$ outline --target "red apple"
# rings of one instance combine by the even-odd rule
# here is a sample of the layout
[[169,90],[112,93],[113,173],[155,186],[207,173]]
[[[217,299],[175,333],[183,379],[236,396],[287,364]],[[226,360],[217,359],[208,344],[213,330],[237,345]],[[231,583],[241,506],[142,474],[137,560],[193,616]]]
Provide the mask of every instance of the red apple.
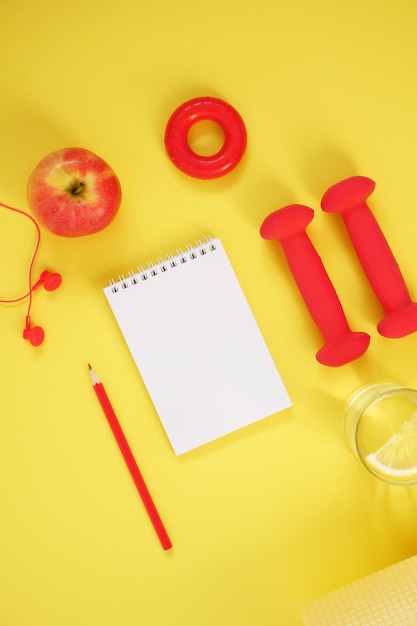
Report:
[[118,178],[110,166],[100,157],[86,149],[74,147],[58,150],[46,156],[35,168],[28,181],[27,194],[29,207],[39,223],[52,233],[66,237],[77,237],[95,233],[105,228],[114,218],[120,206],[121,200],[121,188]]

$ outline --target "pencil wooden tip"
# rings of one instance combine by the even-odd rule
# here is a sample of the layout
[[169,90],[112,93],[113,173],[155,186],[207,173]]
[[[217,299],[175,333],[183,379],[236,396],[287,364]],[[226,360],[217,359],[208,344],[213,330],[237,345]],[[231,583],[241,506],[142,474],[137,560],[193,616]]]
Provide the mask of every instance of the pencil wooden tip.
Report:
[[100,384],[100,380],[97,375],[93,369],[90,364],[88,364],[89,368],[89,372],[93,385]]

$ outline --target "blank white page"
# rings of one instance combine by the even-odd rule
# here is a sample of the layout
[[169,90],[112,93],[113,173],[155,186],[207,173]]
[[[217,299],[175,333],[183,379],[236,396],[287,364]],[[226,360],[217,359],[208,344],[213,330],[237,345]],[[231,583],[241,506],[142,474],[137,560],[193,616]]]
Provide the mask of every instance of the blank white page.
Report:
[[174,256],[126,279],[120,280],[103,289],[175,453],[179,455],[264,418],[291,406],[291,402],[220,240],[216,238]]

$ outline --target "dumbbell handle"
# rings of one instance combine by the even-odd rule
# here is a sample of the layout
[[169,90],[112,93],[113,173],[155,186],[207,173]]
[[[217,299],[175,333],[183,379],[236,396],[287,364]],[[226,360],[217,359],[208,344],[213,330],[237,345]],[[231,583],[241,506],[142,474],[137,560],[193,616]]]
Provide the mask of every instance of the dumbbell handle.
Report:
[[338,338],[350,331],[342,306],[321,259],[306,233],[301,233],[286,240],[280,240],[289,267],[311,316],[326,341]]
[[394,257],[390,247],[376,219],[365,203],[342,213],[342,218],[359,260],[370,283],[385,312],[389,313],[410,303],[409,293],[397,262]]

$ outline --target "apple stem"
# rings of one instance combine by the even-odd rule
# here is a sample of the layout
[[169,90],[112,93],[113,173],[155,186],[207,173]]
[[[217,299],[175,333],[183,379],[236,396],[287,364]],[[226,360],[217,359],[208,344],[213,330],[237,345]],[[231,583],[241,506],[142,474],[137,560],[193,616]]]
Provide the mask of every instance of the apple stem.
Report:
[[76,181],[70,186],[69,190],[72,195],[78,195],[82,192],[85,187],[85,183],[84,183],[81,181]]

